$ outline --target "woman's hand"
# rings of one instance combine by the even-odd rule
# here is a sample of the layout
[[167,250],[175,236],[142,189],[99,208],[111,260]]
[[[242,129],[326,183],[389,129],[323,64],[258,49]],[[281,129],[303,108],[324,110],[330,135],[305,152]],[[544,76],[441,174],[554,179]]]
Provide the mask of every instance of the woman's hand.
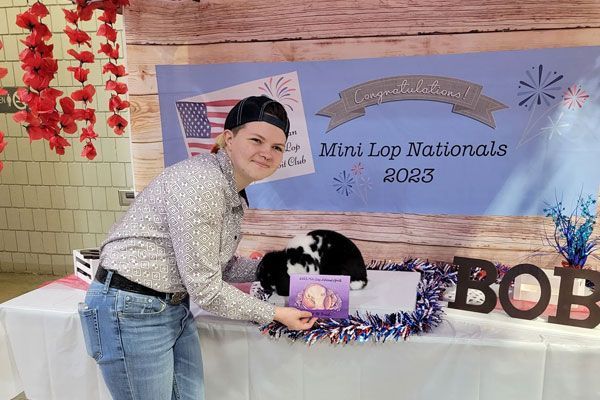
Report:
[[310,329],[313,325],[317,318],[313,317],[311,313],[307,311],[302,311],[295,308],[289,307],[283,307],[275,306],[275,315],[274,320],[279,322],[287,326],[291,330],[305,330]]

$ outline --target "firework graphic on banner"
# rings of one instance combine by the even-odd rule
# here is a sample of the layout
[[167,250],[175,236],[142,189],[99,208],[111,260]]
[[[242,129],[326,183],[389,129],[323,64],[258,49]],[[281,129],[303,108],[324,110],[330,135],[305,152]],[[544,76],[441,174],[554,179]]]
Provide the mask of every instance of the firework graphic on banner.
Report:
[[356,180],[356,188],[355,192],[363,202],[366,205],[368,201],[368,193],[372,188],[372,184],[369,176],[366,175],[364,166],[359,162],[353,166],[351,170]]
[[570,109],[574,109],[575,107],[582,108],[584,104],[589,98],[589,94],[578,85],[574,84],[567,89],[563,96],[563,104],[566,108]]
[[368,192],[373,189],[370,177],[365,174],[365,169],[362,163],[360,162],[352,166],[351,170],[349,171],[344,170],[333,177],[333,186],[337,193],[343,196],[348,197],[355,195],[361,199],[365,205],[368,201]]
[[296,89],[290,86],[292,79],[282,76],[274,80],[273,76],[261,84],[258,89],[264,94],[271,98],[276,100],[293,111],[295,106],[298,104],[298,100],[295,96]]
[[344,170],[338,174],[337,177],[333,177],[333,182],[334,180],[333,186],[338,193],[347,197],[354,192],[354,187],[356,183],[354,178]]
[[540,129],[540,134],[541,134],[551,139],[556,136],[565,136],[566,131],[571,125],[563,120],[564,113],[562,111],[555,119],[551,116],[547,116],[549,123],[545,126]]
[[[530,68],[525,71],[525,77],[518,82],[518,105],[528,110],[530,114],[527,123],[517,147],[521,146],[537,137],[549,134],[548,139],[556,135],[560,135],[560,128],[564,128],[560,121],[561,117],[553,118],[552,113],[562,104],[561,92],[564,75],[546,68],[541,64]],[[548,119],[550,124],[541,128],[539,123]]]
[[536,67],[532,67],[533,72],[529,70],[525,70],[526,78],[519,81],[519,87],[520,91],[517,94],[520,98],[519,106],[532,110],[543,103],[549,107],[551,102],[557,98],[562,86],[557,84],[563,79],[563,74],[559,75],[556,71],[544,71],[544,66],[540,64],[535,72]]

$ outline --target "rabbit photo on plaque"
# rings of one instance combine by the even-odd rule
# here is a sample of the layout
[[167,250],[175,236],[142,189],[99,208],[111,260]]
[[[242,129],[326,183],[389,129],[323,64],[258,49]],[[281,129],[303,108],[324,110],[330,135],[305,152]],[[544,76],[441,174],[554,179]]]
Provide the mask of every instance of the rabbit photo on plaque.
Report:
[[347,237],[335,231],[327,230],[315,230],[303,235],[299,235],[291,239],[287,246],[282,250],[267,252],[258,265],[257,277],[264,291],[269,294],[275,292],[281,296],[289,296],[290,274],[346,275],[350,277],[350,289],[355,290],[364,288],[368,283],[366,266],[362,254],[356,245]]

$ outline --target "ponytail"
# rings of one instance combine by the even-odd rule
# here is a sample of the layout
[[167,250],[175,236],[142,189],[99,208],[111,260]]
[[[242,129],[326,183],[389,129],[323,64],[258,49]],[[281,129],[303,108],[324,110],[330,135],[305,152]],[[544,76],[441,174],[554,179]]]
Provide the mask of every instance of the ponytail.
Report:
[[220,149],[224,149],[226,146],[225,140],[225,136],[224,132],[220,134],[215,138],[215,142],[211,150],[211,153],[217,153]]

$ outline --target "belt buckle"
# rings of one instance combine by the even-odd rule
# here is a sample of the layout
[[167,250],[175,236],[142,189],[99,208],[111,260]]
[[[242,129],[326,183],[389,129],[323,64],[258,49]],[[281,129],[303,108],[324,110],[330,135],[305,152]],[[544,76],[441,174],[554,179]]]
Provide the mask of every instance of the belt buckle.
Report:
[[186,292],[177,292],[173,294],[170,299],[170,304],[173,305],[177,305],[179,304],[186,298],[187,294]]

